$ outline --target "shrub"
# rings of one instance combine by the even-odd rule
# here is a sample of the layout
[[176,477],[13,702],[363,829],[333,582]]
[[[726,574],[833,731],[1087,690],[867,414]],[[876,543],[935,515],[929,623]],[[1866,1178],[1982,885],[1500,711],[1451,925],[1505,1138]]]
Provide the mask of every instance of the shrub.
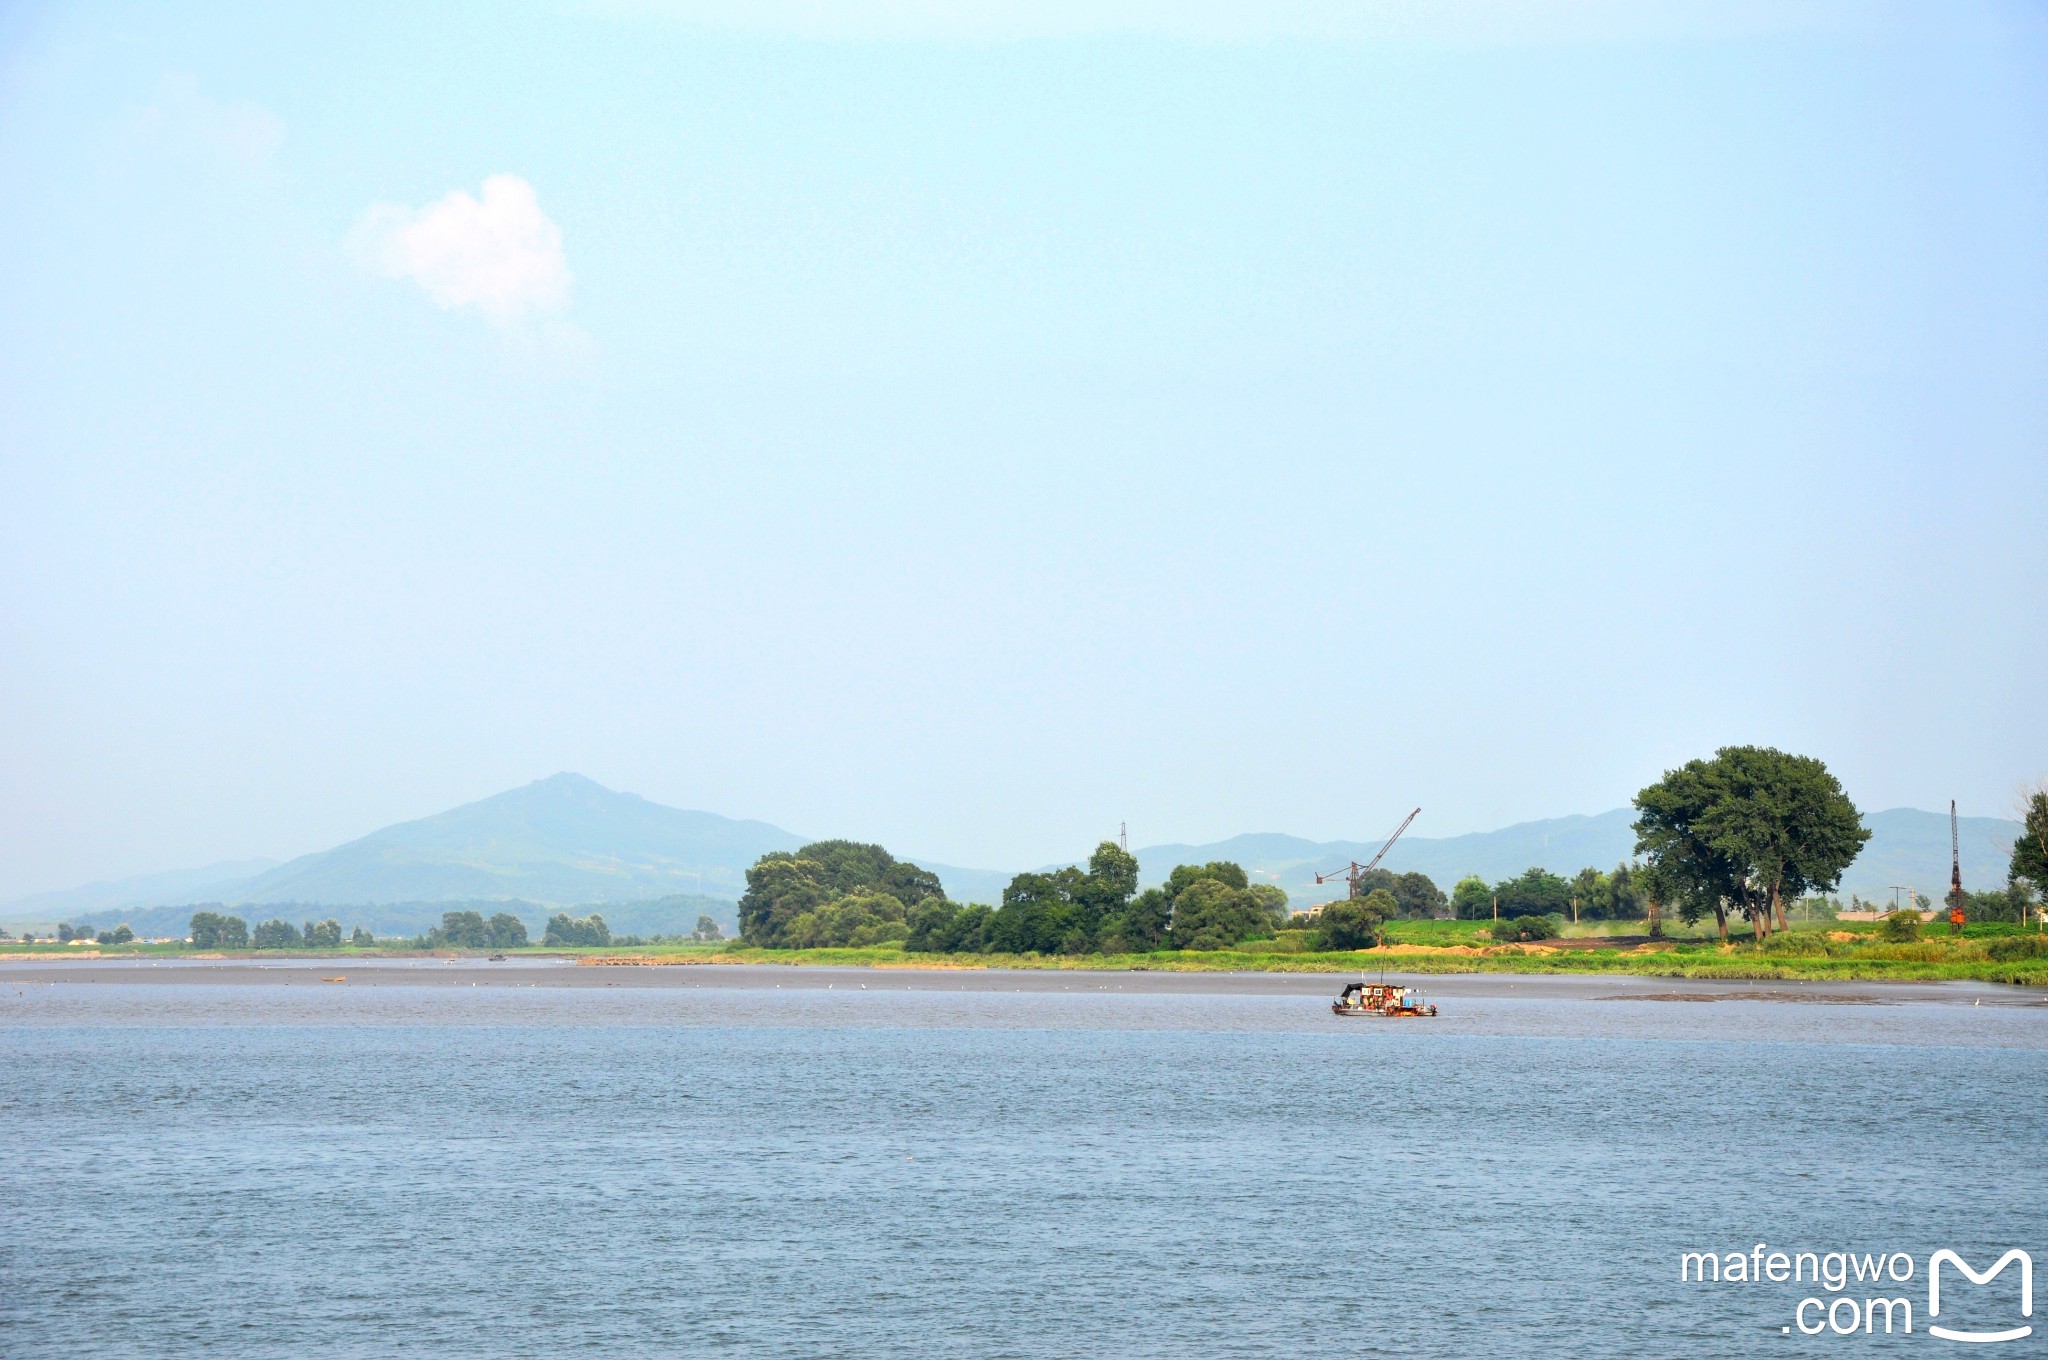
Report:
[[1556,918],[1546,915],[1530,915],[1504,920],[1492,927],[1491,934],[1495,942],[1500,943],[1539,941],[1555,938],[1559,933],[1559,924]]
[[2048,936],[2036,935],[2016,935],[1990,941],[1985,947],[1988,957],[1994,960],[2003,961],[2041,957],[2048,957]]
[[1888,941],[1901,942],[1919,939],[1922,918],[1918,912],[1910,909],[1901,909],[1888,914],[1884,919],[1882,929],[1883,937]]
[[1383,941],[1386,920],[1398,908],[1392,896],[1382,888],[1364,897],[1333,902],[1324,907],[1318,919],[1318,948],[1327,951],[1347,951],[1374,947]]

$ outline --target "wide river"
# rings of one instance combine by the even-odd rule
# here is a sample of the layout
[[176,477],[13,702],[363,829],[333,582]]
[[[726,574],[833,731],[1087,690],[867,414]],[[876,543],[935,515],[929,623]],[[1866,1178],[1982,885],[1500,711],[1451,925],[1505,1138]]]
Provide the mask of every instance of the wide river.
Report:
[[[2048,1267],[2048,998],[2002,988],[1687,984],[1630,978],[1437,978],[1434,1022],[1334,1018],[1332,977],[1052,973],[922,973],[739,967],[619,968],[432,962],[403,964],[0,964],[0,1351],[6,1357],[774,1356],[1555,1357],[2048,1353],[2048,1300],[2022,1318],[2016,1269],[1978,1287],[1947,1267],[1938,1318],[1927,1317],[1929,1257],[1950,1248],[1980,1271],[2015,1246]],[[1749,1254],[1880,1254],[1907,1282],[1682,1281],[1681,1253]],[[1927,1334],[1929,1322],[1982,1330],[2034,1326],[2017,1344],[1960,1347]],[[1875,1294],[1910,1302],[1914,1333],[1885,1336]]]

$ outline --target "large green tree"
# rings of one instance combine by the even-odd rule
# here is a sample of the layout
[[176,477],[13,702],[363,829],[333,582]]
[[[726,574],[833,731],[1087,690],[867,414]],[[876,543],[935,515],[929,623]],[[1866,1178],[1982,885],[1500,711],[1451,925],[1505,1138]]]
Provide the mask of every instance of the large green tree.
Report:
[[1783,903],[1808,893],[1830,891],[1870,837],[1854,805],[1822,762],[1765,747],[1723,747],[1712,759],[1687,762],[1635,796],[1637,850],[1649,859],[1659,885],[1674,896],[1688,923],[1710,908],[1725,941],[1731,910],[1748,920],[1757,939],[1784,926]]
[[257,924],[250,936],[250,945],[256,949],[274,949],[297,948],[302,944],[302,938],[297,928],[284,920],[274,919]]
[[908,937],[914,910],[924,902],[945,902],[944,889],[935,873],[907,861],[899,861],[878,845],[833,839],[807,845],[794,852],[770,852],[747,870],[747,889],[739,902],[740,935],[747,943],[769,947],[803,947],[874,944]]
[[1018,873],[1003,892],[1002,903],[987,926],[990,948],[1007,953],[1086,953],[1094,944],[1088,897],[1088,874],[1071,866],[1049,873]]
[[1236,887],[1219,878],[1205,877],[1191,881],[1175,896],[1171,934],[1175,947],[1191,950],[1211,950],[1227,948],[1244,940],[1272,933],[1273,923],[1248,887]]
[[1532,866],[1521,875],[1495,885],[1492,895],[1498,898],[1500,915],[1504,918],[1541,915],[1570,915],[1571,882],[1538,866]]
[[1452,894],[1452,909],[1455,918],[1469,920],[1491,918],[1493,890],[1486,880],[1476,875],[1467,875],[1456,882]]
[[558,913],[548,919],[544,932],[543,945],[551,947],[601,947],[611,944],[611,934],[608,926],[599,914],[594,912],[587,918],[574,918],[565,913]]
[[1107,940],[1120,952],[1136,944],[1148,948],[1155,940],[1132,941],[1126,913],[1137,893],[1139,869],[1136,859],[1115,842],[1103,841],[1092,852],[1085,870],[1072,866],[1049,873],[1019,873],[1004,891],[1002,905],[985,924],[987,947],[998,951],[1079,954],[1098,951]]
[[249,939],[248,923],[243,918],[209,910],[202,910],[195,913],[191,919],[189,933],[193,947],[201,949],[238,949],[247,947]]
[[2028,797],[2024,812],[2021,833],[2015,840],[2009,868],[2009,879],[2023,879],[2032,884],[2037,892],[2048,898],[2048,788],[2032,792]]
[[1418,872],[1397,873],[1383,868],[1375,868],[1359,876],[1356,895],[1362,897],[1376,890],[1384,890],[1390,894],[1397,904],[1397,916],[1409,919],[1428,919],[1438,916],[1448,904],[1449,899],[1426,874]]
[[1387,889],[1380,888],[1362,896],[1343,899],[1324,905],[1317,919],[1317,948],[1328,951],[1346,951],[1372,948],[1384,943],[1386,921],[1400,909],[1397,900]]

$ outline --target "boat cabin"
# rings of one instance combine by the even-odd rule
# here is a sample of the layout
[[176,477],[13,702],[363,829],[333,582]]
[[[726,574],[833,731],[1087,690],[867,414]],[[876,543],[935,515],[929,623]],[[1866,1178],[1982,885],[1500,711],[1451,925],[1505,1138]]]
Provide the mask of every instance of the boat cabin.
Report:
[[1346,1016],[1369,1016],[1389,1018],[1425,1018],[1437,1015],[1436,1005],[1421,1000],[1420,994],[1405,987],[1383,983],[1352,982],[1346,985],[1332,1004],[1333,1013]]

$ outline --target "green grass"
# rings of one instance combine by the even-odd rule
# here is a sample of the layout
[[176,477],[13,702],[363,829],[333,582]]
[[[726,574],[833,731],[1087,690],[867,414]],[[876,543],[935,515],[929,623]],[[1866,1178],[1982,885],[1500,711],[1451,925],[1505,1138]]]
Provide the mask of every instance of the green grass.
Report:
[[[1233,949],[1105,956],[949,955],[910,953],[895,945],[795,950],[764,949],[737,943],[563,949],[539,946],[503,951],[512,955],[618,959],[681,964],[743,963],[937,969],[1041,969],[1087,971],[1241,971],[1335,973],[1386,968],[1406,973],[1602,974],[1741,980],[1915,981],[1970,980],[2048,987],[2048,940],[2014,926],[1970,926],[1960,938],[1942,928],[1912,942],[1887,942],[1875,925],[1801,924],[1759,946],[1744,937],[1725,947],[1714,936],[1687,936],[1639,947],[1491,946],[1483,934],[1486,922],[1401,921],[1390,929],[1393,951],[1317,952],[1306,932],[1286,931],[1277,939],[1250,942]],[[190,957],[200,953],[182,945],[71,946],[0,941],[0,957]],[[393,945],[316,951],[235,951],[236,958],[311,958],[336,962],[427,953]],[[1626,935],[1638,923],[1600,923]]]
[[1753,945],[1686,942],[1650,949],[1549,949],[1509,946],[1473,954],[1398,951],[1319,952],[1288,949],[1283,941],[1260,941],[1232,950],[1104,956],[980,955],[914,954],[893,946],[775,951],[734,944],[590,952],[673,959],[677,962],[961,969],[1000,968],[1084,971],[1237,971],[1338,973],[1385,968],[1405,973],[1603,974],[1742,980],[1930,981],[1973,980],[2048,987],[2048,955],[2012,960],[1991,959],[1979,949],[1951,949],[1941,942],[1896,945],[1872,944],[1838,954],[1803,955],[1761,951]]

